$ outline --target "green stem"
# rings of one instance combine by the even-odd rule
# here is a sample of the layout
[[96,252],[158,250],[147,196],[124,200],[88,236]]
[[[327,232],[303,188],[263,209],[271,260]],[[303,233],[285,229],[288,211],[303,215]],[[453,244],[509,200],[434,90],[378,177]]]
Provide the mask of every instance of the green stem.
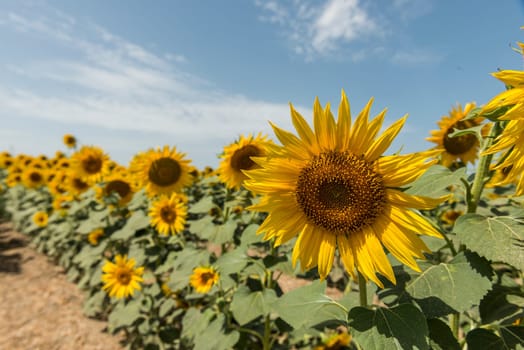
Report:
[[268,315],[266,315],[264,325],[263,347],[263,350],[270,350],[271,344],[270,338],[271,334],[271,323],[270,316]]
[[[486,178],[489,172],[489,167],[494,154],[490,154],[481,156],[477,168],[474,179],[471,189],[471,196],[468,203],[467,213],[475,213],[477,209],[478,205],[484,186],[486,182]],[[495,122],[488,136],[484,141],[482,147],[481,152],[487,150],[493,143],[495,138],[499,135],[502,130],[501,126],[499,122]]]
[[359,270],[358,275],[359,294],[360,306],[366,307],[368,306],[367,299],[367,282],[363,275],[362,275]]
[[458,335],[459,331],[460,319],[460,313],[453,313],[451,316],[451,324],[450,324],[452,332],[454,336],[457,340],[459,339]]

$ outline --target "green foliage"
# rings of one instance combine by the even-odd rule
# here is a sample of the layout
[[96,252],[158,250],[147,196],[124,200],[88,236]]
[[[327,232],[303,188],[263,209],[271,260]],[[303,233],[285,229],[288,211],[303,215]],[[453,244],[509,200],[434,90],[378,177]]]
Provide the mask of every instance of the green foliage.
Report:
[[462,242],[470,249],[492,261],[497,262],[504,262],[522,270],[524,267],[524,221],[516,218],[499,216],[495,217],[487,217],[477,214],[468,214],[459,218],[455,224],[454,231]]

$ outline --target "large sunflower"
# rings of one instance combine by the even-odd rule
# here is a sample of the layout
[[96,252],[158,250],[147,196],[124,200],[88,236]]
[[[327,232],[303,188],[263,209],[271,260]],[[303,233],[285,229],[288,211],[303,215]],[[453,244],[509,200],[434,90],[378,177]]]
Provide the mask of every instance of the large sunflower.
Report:
[[256,168],[257,164],[250,157],[261,157],[267,155],[267,149],[271,143],[266,137],[259,134],[255,137],[249,135],[245,138],[242,134],[239,139],[239,140],[225,147],[222,155],[218,170],[220,180],[229,188],[240,189],[242,183],[247,177],[242,171]]
[[399,189],[419,177],[435,161],[428,161],[428,157],[436,156],[441,151],[430,151],[417,154],[380,156],[389,146],[404,124],[406,116],[397,121],[377,137],[385,115],[385,110],[369,122],[371,99],[352,125],[348,100],[343,90],[338,112],[338,121],[333,118],[329,104],[323,110],[317,98],[314,104],[314,132],[302,116],[291,106],[292,121],[298,133],[298,137],[272,124],[273,130],[282,144],[266,158],[253,158],[261,168],[245,172],[250,179],[243,182],[246,188],[263,195],[259,203],[249,209],[270,213],[257,231],[265,234],[265,239],[275,239],[274,245],[279,245],[298,235],[292,258],[294,265],[299,260],[303,270],[317,266],[320,277],[325,278],[331,270],[337,246],[342,261],[347,271],[356,279],[355,268],[367,278],[382,286],[376,272],[395,283],[395,276],[384,251],[383,246],[400,261],[415,270],[421,271],[413,257],[424,258],[423,252],[430,251],[417,234],[441,237],[440,233],[424,218],[408,208],[430,209],[442,202],[443,198],[435,199],[407,194]]
[[74,153],[71,157],[72,167],[71,167],[78,175],[84,181],[90,184],[93,184],[100,181],[103,175],[107,174],[109,171],[110,160],[108,156],[101,148],[94,146],[83,146],[80,150]]
[[139,283],[143,281],[142,277],[144,267],[134,268],[135,260],[132,258],[128,260],[126,256],[117,255],[115,258],[115,264],[107,260],[102,269],[103,271],[102,280],[104,283],[103,290],[108,291],[110,297],[124,298],[133,295],[135,290],[141,290],[141,287]]
[[492,74],[510,88],[509,89],[497,95],[484,106],[481,113],[488,113],[500,108],[507,108],[504,114],[498,120],[509,120],[501,133],[495,141],[495,144],[485,151],[485,154],[491,154],[499,152],[507,152],[502,161],[493,168],[499,170],[505,169],[505,178],[496,185],[506,185],[515,182],[517,186],[515,195],[519,196],[524,195],[524,176],[521,175],[524,171],[524,71],[504,70],[497,73]]
[[192,180],[190,174],[190,161],[185,159],[185,154],[177,152],[175,146],[171,149],[167,145],[162,149],[150,150],[146,155],[142,155],[138,158],[138,162],[132,166],[135,170],[139,166],[139,176],[142,184],[144,185],[149,196],[152,197],[158,194],[168,194],[181,191],[184,187],[191,184]]
[[218,283],[219,279],[219,274],[214,268],[210,267],[198,267],[193,270],[192,276],[191,274],[190,279],[190,285],[199,293],[207,293],[214,285]]
[[431,136],[426,139],[437,144],[436,149],[442,150],[441,157],[441,162],[443,166],[450,167],[455,162],[460,160],[464,163],[474,163],[477,157],[479,146],[479,141],[474,134],[468,134],[452,137],[448,136],[456,130],[462,130],[471,128],[480,125],[484,118],[476,118],[464,120],[466,115],[475,108],[475,103],[468,103],[463,107],[459,104],[450,110],[449,115],[443,116],[438,123],[439,129],[431,131]]
[[163,194],[156,200],[151,203],[151,207],[149,213],[151,224],[161,235],[176,234],[184,230],[184,226],[186,221],[187,211],[186,205],[183,199],[175,193],[174,193],[169,196]]

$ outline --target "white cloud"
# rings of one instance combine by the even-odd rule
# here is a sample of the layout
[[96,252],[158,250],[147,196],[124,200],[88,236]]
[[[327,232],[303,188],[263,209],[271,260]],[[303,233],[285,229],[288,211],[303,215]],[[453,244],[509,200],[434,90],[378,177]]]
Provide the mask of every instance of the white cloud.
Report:
[[331,0],[320,4],[309,1],[295,0],[285,6],[274,1],[265,1],[258,0],[254,3],[261,8],[265,14],[261,16],[261,20],[282,25],[295,53],[303,55],[309,60],[313,59],[318,56],[330,55],[340,47],[347,44],[372,37],[379,37],[384,34],[382,29],[361,3],[357,0]]
[[[233,141],[240,133],[261,132],[272,134],[268,119],[286,128],[290,127],[288,105],[252,99],[245,96],[228,93],[212,87],[211,83],[187,73],[176,64],[187,60],[180,55],[170,57],[163,53],[157,54],[113,34],[93,23],[82,23],[65,14],[34,17],[17,13],[10,13],[4,16],[0,15],[0,25],[4,28],[18,31],[19,38],[42,37],[65,50],[67,55],[50,52],[43,58],[34,59],[29,57],[24,62],[10,62],[0,69],[4,69],[16,78],[16,85],[0,81],[0,118],[6,128],[15,128],[9,124],[12,120],[46,121],[53,125],[62,125],[61,129],[78,125],[121,133],[127,131],[151,139],[172,140],[171,144],[196,159],[198,165],[213,164],[225,144]],[[103,146],[111,155],[112,149],[122,154],[122,146],[109,142]],[[135,142],[128,142],[128,155],[142,150],[134,147]],[[39,130],[41,141],[47,130]],[[191,153],[194,148],[200,149],[198,154]],[[17,142],[12,137],[7,142]]]

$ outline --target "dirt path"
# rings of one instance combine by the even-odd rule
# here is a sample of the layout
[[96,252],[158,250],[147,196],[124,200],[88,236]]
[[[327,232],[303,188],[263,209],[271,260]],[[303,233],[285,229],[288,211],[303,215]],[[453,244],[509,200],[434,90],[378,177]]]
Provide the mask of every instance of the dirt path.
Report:
[[4,223],[0,225],[0,349],[63,350],[81,349],[92,350],[122,350],[117,337],[103,332],[106,323],[85,317],[82,312],[83,298],[82,292],[72,283],[67,280],[62,268],[50,263],[45,255],[40,254],[28,246],[28,241],[24,235],[12,231],[10,224]]

